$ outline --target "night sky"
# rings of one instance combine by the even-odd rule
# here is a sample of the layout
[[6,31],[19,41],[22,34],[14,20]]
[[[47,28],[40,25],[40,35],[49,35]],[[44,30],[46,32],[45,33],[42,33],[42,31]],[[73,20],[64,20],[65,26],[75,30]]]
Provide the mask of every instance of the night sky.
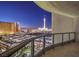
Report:
[[43,27],[43,21],[44,15],[45,15],[47,23],[48,24],[46,24],[48,28],[51,28],[51,13],[48,12],[44,10],[37,6],[34,2],[20,1],[15,1],[17,2],[13,1],[6,1],[8,2],[4,1],[5,2],[0,1],[0,21],[9,22],[20,22],[21,26],[27,27],[27,28],[31,27],[34,28]]

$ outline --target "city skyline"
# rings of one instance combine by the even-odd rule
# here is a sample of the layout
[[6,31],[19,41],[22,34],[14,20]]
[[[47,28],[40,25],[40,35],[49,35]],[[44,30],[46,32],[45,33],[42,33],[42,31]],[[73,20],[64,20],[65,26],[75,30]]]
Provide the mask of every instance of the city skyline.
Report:
[[27,28],[31,27],[34,28],[43,27],[43,21],[44,15],[45,15],[47,23],[46,24],[47,27],[50,28],[51,28],[51,13],[48,12],[44,10],[37,6],[34,2],[31,2],[27,1],[29,2],[25,1],[27,2],[23,1],[25,2],[21,1],[6,1],[8,2],[4,1],[5,2],[1,1],[3,2],[0,1],[0,21],[9,22],[20,22],[21,26],[27,27]]

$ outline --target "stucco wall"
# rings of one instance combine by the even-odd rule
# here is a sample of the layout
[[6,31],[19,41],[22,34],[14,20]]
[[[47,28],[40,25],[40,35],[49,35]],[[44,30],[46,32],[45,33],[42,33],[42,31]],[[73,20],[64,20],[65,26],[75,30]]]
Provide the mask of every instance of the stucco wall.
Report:
[[76,36],[77,41],[79,41],[79,17],[77,17],[76,19],[75,17],[74,24],[75,22],[74,28],[75,26],[75,31],[77,35]]
[[[58,14],[52,13],[52,23],[53,33],[57,33],[70,32],[75,32],[76,30],[76,24],[77,20],[76,22],[75,18],[71,18],[66,16],[63,16]],[[57,36],[59,37],[56,36],[55,40],[55,44],[57,42],[58,43],[59,42],[63,42],[61,40],[62,36]],[[68,41],[69,40],[69,36],[70,35],[66,34],[64,36],[64,41]],[[71,36],[70,36],[72,40],[74,37],[74,35],[72,33]],[[79,29],[79,28],[78,27],[78,29]],[[78,31],[79,33],[79,30]]]
[[68,32],[74,32],[74,19],[69,17],[60,15],[53,13],[52,18],[52,24],[53,32],[55,33]]

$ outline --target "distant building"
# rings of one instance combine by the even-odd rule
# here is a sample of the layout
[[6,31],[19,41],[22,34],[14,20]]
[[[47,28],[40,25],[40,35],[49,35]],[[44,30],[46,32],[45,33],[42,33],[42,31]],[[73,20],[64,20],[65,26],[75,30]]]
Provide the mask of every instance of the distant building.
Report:
[[18,24],[14,22],[0,22],[0,35],[7,34],[13,34],[17,32],[20,32],[21,30],[19,24]]
[[27,31],[29,33],[34,33],[39,32],[38,29],[34,28],[28,28]]
[[33,33],[39,33],[41,31],[36,28],[31,28],[33,27],[29,28],[23,28],[22,26],[21,30],[22,32]]
[[44,24],[43,22],[43,28],[38,28],[39,31],[44,32],[51,32],[52,30],[53,29],[48,29],[46,26],[46,20],[45,16],[43,20]]

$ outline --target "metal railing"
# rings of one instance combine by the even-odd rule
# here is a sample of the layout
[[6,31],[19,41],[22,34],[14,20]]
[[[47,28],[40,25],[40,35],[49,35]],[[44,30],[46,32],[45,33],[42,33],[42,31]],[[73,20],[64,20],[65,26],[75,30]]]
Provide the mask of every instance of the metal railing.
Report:
[[29,38],[30,39],[25,38],[27,39],[21,42],[21,43],[14,47],[6,51],[1,54],[0,53],[0,57],[10,57],[8,56],[15,57],[23,57],[32,56],[30,57],[38,56],[42,56],[40,55],[45,54],[46,51],[52,48],[55,48],[55,46],[62,45],[64,45],[66,43],[73,42],[71,41],[75,42],[76,37],[76,33],[74,32],[67,32],[65,33],[50,33],[44,34],[44,33],[35,37]]

